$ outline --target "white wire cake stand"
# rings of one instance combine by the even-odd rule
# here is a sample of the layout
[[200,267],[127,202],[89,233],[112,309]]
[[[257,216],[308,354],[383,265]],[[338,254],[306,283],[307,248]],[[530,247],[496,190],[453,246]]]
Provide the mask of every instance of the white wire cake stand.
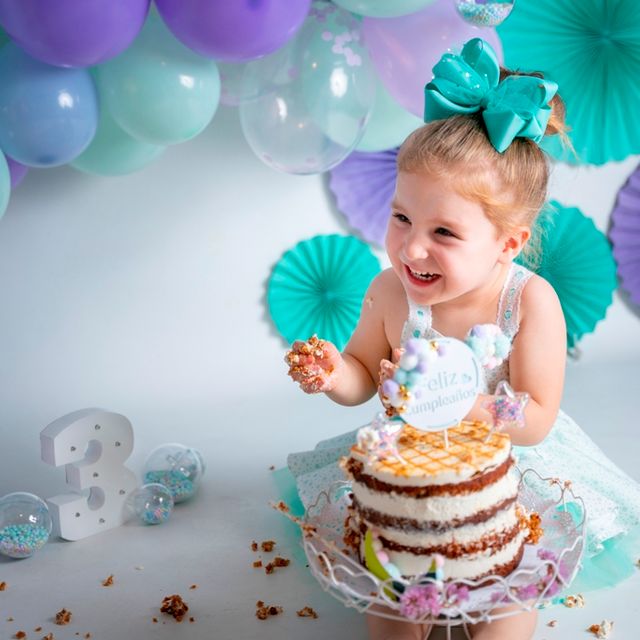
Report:
[[[314,504],[309,507],[301,523],[303,530],[303,545],[311,571],[323,589],[349,607],[386,618],[445,627],[448,640],[453,627],[462,626],[467,638],[471,638],[467,626],[483,621],[488,622],[536,608],[570,584],[578,570],[584,546],[586,513],[583,500],[573,494],[569,483],[555,478],[543,478],[534,469],[526,469],[520,476],[518,501],[529,512],[534,511],[539,514],[544,533],[536,545],[527,544],[521,561],[515,570],[505,577],[491,575],[476,581],[463,579],[442,583],[430,575],[417,577],[410,581],[393,579],[381,580],[363,566],[354,552],[346,548],[343,539],[345,522],[350,502],[350,485],[344,482],[336,484],[319,494]],[[406,598],[417,587],[437,590],[439,600],[436,612],[412,609],[408,618]],[[464,598],[456,597],[462,586]]]

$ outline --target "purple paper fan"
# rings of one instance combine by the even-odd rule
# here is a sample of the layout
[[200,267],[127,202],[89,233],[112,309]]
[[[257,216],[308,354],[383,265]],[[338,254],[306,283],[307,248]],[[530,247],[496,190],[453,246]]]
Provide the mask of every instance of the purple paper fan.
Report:
[[640,305],[640,167],[638,167],[619,191],[616,203],[612,213],[612,225],[609,236],[613,246],[613,252],[617,265],[622,288],[629,292],[632,303]]
[[329,186],[336,198],[338,208],[346,217],[351,227],[355,229],[368,241],[383,246],[396,181],[396,160],[398,148],[379,152],[353,152],[340,164],[331,170]]

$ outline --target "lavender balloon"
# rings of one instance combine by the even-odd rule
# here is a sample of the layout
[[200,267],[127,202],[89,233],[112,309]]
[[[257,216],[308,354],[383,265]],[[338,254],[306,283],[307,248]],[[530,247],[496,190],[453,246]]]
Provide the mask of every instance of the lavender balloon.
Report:
[[22,181],[28,172],[28,167],[21,163],[15,160],[10,157],[5,155],[10,175],[11,189],[15,189]]
[[186,45],[201,55],[229,62],[239,62],[259,58],[280,48],[293,36],[304,21],[309,11],[312,0],[156,0],[156,4],[163,19],[174,35]]
[[422,119],[424,110],[424,85],[432,79],[432,68],[446,51],[460,49],[465,42],[475,37],[481,37],[491,45],[501,60],[502,48],[495,30],[486,28],[481,30],[463,21],[451,0],[438,0],[423,10],[403,17],[381,19],[366,17],[363,22],[363,34],[374,65],[383,84],[399,104]]
[[131,44],[143,26],[151,0],[0,0],[0,23],[15,42],[33,57],[52,65],[67,67],[83,67],[95,65],[116,56]]

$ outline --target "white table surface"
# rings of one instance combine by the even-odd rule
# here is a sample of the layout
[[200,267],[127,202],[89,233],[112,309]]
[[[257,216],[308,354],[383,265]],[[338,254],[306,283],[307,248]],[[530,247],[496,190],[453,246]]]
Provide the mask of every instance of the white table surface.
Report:
[[[172,420],[131,404],[126,413],[134,424],[157,419],[157,427],[138,439],[128,466],[139,472],[146,453],[158,443],[179,439],[200,449],[209,466],[198,494],[192,501],[178,505],[168,523],[148,528],[133,522],[111,531],[76,542],[53,540],[31,558],[18,561],[0,557],[0,581],[8,584],[0,596],[0,640],[13,638],[16,631],[24,630],[29,638],[41,638],[51,630],[57,640],[74,639],[88,632],[94,640],[185,638],[192,640],[314,639],[365,640],[366,634],[361,615],[346,608],[321,590],[304,565],[304,557],[287,521],[267,506],[277,495],[269,465],[283,466],[288,451],[311,448],[317,440],[345,431],[366,421],[376,409],[373,403],[355,408],[342,408],[326,400],[292,393],[284,398],[259,399],[222,410],[214,405],[200,415],[188,415],[185,424],[212,425],[208,436],[195,441],[187,425],[177,432]],[[640,367],[634,362],[607,367],[583,364],[570,364],[563,407],[634,479],[640,479],[637,462],[636,405]],[[640,580],[638,573],[617,588],[587,595],[585,608],[553,607],[542,611],[535,640],[588,638],[585,628],[605,618],[615,621],[615,640],[638,638],[636,615]],[[15,455],[3,455],[0,485],[11,490],[26,489],[45,496],[64,491],[63,473],[38,461],[37,428],[18,424],[14,437]],[[251,540],[275,539],[279,553],[293,560],[290,566],[269,575],[251,565],[261,555],[250,551]],[[194,621],[178,623],[158,611],[164,596],[178,593],[189,605]],[[284,614],[261,622],[254,615],[256,600],[284,606]],[[64,607],[74,614],[69,626],[53,625],[54,614]],[[320,614],[318,619],[298,618],[294,612],[308,604]],[[255,422],[260,414],[264,429],[246,430],[247,421]],[[114,586],[104,588],[100,582],[113,573]],[[18,478],[28,472],[30,479],[27,487]],[[558,620],[554,629],[545,625],[549,620]]]

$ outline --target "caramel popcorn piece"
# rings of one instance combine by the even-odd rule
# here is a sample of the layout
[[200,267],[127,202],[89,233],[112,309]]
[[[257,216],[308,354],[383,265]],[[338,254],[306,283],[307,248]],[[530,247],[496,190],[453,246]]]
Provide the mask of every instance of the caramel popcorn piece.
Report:
[[570,608],[574,608],[576,607],[581,608],[585,606],[585,600],[583,594],[577,594],[576,596],[570,595],[565,598],[563,602],[564,606]]
[[60,625],[66,625],[70,623],[72,617],[72,613],[64,608],[55,614],[55,624]]
[[270,616],[274,616],[279,614],[283,612],[283,607],[276,605],[266,605],[263,601],[259,600],[256,604],[256,612],[255,614],[258,619],[263,620],[267,619]]
[[299,617],[307,617],[314,618],[314,619],[318,618],[318,614],[314,611],[314,609],[309,606],[306,606],[296,612]]
[[27,636],[26,632],[20,630],[16,632],[13,637],[18,640],[22,640],[27,637]]
[[113,573],[106,578],[102,581],[102,586],[107,587],[112,586],[114,583],[114,578]]
[[613,621],[604,620],[599,624],[592,624],[587,630],[595,635],[598,639],[606,639],[610,637],[612,633],[613,627]]
[[255,568],[260,568],[263,566],[261,560],[256,560],[258,561],[254,561],[252,566]]
[[0,591],[5,591],[7,587],[7,583],[4,581],[0,581]]
[[544,530],[541,525],[542,520],[539,514],[535,512],[531,512],[528,517],[527,527],[530,532],[525,540],[526,543],[531,544],[537,544],[541,538],[544,532]]
[[260,547],[263,552],[271,552],[275,546],[276,542],[272,540],[264,540],[266,541],[262,541]]
[[163,599],[160,610],[162,613],[166,613],[172,616],[177,622],[181,622],[189,609],[187,603],[182,600],[181,596],[174,594],[175,595],[168,596]]
[[251,544],[251,549],[253,552],[257,552],[258,550],[258,544],[254,539]]

